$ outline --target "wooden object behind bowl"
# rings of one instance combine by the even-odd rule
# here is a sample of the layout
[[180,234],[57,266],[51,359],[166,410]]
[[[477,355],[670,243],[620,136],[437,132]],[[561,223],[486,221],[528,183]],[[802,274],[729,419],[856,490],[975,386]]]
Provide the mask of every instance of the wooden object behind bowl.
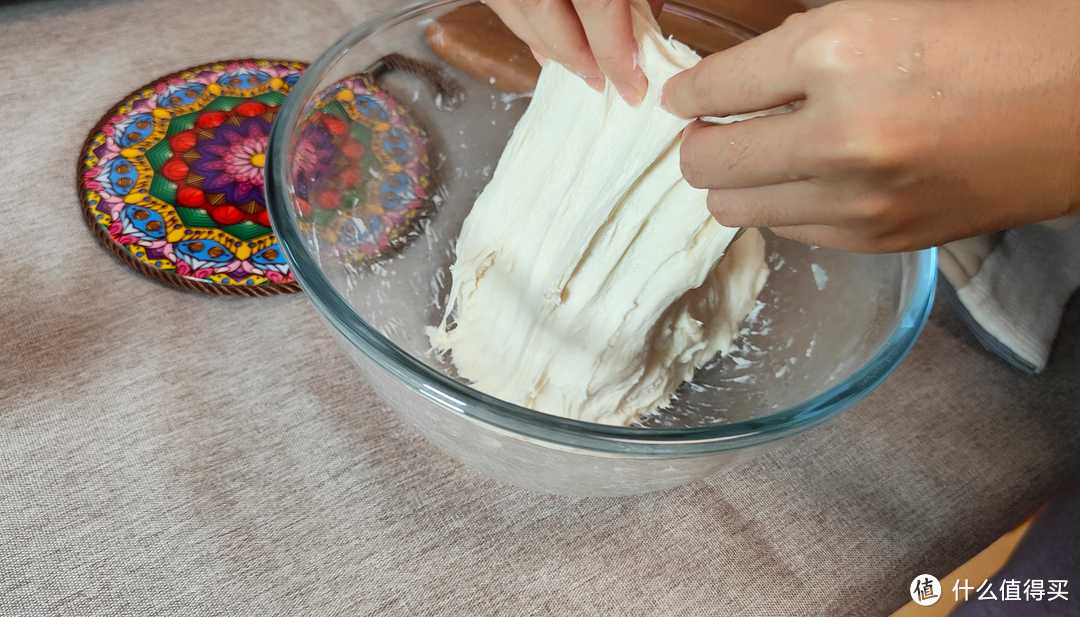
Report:
[[[439,18],[425,30],[425,37],[433,52],[441,59],[480,80],[494,80],[494,85],[507,92],[524,93],[534,89],[540,70],[528,47],[509,30],[487,6],[477,3],[459,8]],[[693,0],[683,4],[708,10],[725,18],[751,32],[762,32],[778,26],[788,15],[804,9],[796,0]],[[665,35],[672,35],[703,54],[713,53],[735,45],[741,40],[732,34],[718,32],[711,28],[664,14],[658,20]]]

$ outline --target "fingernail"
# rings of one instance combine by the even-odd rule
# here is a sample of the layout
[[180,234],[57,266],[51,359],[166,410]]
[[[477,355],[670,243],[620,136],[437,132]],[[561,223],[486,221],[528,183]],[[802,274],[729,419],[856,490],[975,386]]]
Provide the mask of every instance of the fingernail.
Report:
[[641,103],[642,98],[637,89],[633,86],[627,83],[616,83],[616,88],[620,95],[627,103],[633,107],[637,107]]
[[659,99],[659,105],[665,112],[672,113],[666,102],[666,90],[662,90],[661,95]]
[[596,77],[584,77],[584,81],[592,88],[598,92],[603,93],[605,89],[606,84],[606,80],[604,78]]
[[543,68],[547,64],[549,60],[532,49],[530,48],[532,55],[539,65],[540,64]]

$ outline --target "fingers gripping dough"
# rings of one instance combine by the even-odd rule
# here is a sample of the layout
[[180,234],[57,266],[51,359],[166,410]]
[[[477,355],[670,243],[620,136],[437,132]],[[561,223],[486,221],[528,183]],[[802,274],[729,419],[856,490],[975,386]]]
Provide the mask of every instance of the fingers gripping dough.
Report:
[[[507,401],[557,416],[623,426],[669,403],[675,389],[718,353],[727,353],[767,276],[762,236],[752,229],[728,249],[735,230],[719,226],[706,210],[706,191],[689,187],[679,168],[679,135],[687,123],[658,107],[658,97],[667,78],[701,59],[683,44],[663,38],[645,3],[634,2],[634,27],[650,89],[640,107],[630,108],[610,85],[602,95],[592,90],[577,77],[552,61],[543,69],[533,99],[501,157],[491,182],[478,198],[459,236],[447,313],[439,327],[431,329],[432,348],[449,354],[460,375],[480,390]],[[720,262],[726,249],[733,254]]]

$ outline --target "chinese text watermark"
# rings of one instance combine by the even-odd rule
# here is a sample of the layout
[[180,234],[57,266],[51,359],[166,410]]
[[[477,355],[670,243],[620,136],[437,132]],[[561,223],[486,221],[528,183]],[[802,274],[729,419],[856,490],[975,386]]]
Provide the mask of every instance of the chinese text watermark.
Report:
[[1060,579],[1031,579],[1023,580],[1006,578],[995,588],[988,579],[984,579],[983,583],[977,587],[973,586],[968,579],[963,579],[963,584],[958,578],[952,588],[955,601],[960,601],[962,594],[964,602],[972,598],[978,601],[992,600],[997,601],[1069,601],[1069,591],[1067,590],[1068,580]]

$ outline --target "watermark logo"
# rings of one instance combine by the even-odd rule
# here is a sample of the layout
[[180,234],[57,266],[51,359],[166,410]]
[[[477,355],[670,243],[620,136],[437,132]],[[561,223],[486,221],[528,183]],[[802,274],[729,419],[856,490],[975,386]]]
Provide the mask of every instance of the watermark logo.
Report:
[[1003,579],[997,588],[986,578],[979,587],[974,587],[972,582],[967,579],[963,579],[963,585],[958,578],[952,588],[955,601],[966,601],[973,598],[979,601],[989,600],[1000,601],[1023,601],[1048,602],[1057,600],[1068,601],[1069,592],[1066,588],[1069,581],[1065,579],[1029,579],[1022,581],[1018,579]]
[[932,575],[924,574],[918,576],[913,580],[909,589],[912,600],[917,604],[921,606],[929,606],[935,604],[941,596],[941,588],[939,580]]

